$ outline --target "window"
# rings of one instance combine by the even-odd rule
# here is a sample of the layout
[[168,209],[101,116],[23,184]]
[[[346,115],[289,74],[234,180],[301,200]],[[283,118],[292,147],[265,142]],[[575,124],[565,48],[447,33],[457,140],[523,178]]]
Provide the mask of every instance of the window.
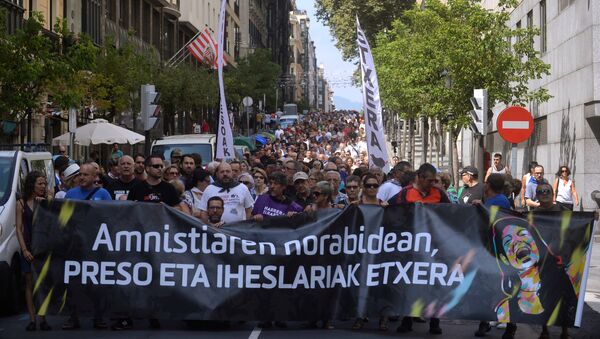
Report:
[[566,8],[574,3],[575,3],[576,0],[558,0],[558,5],[559,13],[566,9]]
[[543,53],[547,52],[547,28],[546,7],[546,2],[547,1],[544,0],[540,1],[540,51]]
[[[533,28],[533,12],[532,10],[527,13],[527,22],[526,20],[527,28],[529,29]],[[531,46],[533,49],[533,40],[531,40]]]

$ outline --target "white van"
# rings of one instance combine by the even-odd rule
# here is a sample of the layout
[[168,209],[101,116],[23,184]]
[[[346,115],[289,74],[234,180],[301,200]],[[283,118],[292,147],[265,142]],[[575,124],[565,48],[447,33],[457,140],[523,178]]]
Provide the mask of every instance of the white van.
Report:
[[292,126],[298,123],[301,119],[299,115],[283,115],[279,120],[279,124],[282,128],[286,128],[290,126]]
[[31,171],[36,170],[46,174],[49,189],[54,189],[55,183],[52,155],[46,152],[0,151],[0,304],[3,312],[12,312],[16,311],[23,296],[22,287],[19,254],[20,249],[17,238],[15,225],[16,219],[15,215],[17,199],[20,195],[25,177]]
[[197,153],[201,155],[203,164],[203,166],[213,161],[213,157],[216,149],[216,134],[189,134],[187,135],[181,135],[167,136],[154,141],[151,148],[151,154],[158,154],[163,156],[165,160],[169,160],[173,150],[177,149],[181,150],[182,154],[188,154]]

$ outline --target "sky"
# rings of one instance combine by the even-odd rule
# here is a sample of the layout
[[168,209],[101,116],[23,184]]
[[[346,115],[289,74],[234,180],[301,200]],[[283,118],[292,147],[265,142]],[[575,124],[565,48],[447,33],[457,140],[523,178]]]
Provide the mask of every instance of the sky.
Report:
[[310,35],[315,44],[318,65],[323,64],[325,69],[325,77],[329,80],[334,93],[334,102],[337,109],[349,109],[362,110],[362,94],[359,88],[351,85],[350,82],[351,77],[356,67],[352,62],[345,62],[342,58],[340,51],[335,47],[334,39],[330,33],[329,28],[324,26],[322,22],[318,21],[315,15],[315,5],[313,0],[296,0],[296,7],[300,10],[306,10],[310,20]]

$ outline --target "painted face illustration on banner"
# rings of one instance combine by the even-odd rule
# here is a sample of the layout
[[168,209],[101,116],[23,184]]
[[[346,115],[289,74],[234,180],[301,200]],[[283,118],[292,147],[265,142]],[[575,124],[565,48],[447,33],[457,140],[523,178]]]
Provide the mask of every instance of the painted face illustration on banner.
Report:
[[523,227],[515,225],[505,227],[502,233],[502,243],[506,257],[511,266],[518,270],[528,269],[537,263],[540,257],[539,251],[536,243],[533,237],[527,229]]

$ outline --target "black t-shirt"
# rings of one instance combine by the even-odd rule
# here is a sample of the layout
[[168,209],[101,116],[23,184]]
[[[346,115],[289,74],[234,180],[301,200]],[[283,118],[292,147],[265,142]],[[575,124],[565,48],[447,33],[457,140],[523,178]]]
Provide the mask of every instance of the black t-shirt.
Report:
[[129,182],[125,183],[119,179],[113,180],[106,188],[109,192],[113,200],[122,200],[122,197],[128,195],[133,186],[141,182],[141,181],[135,178]]
[[180,200],[176,190],[172,185],[166,182],[162,181],[157,185],[150,185],[145,181],[143,182],[139,182],[132,187],[128,196],[128,200],[157,203],[162,202],[170,206],[174,206],[179,204]]
[[472,204],[474,200],[478,200],[483,201],[484,199],[484,186],[482,183],[478,182],[476,185],[471,187],[467,186],[464,188],[459,199],[459,203],[470,204]]

